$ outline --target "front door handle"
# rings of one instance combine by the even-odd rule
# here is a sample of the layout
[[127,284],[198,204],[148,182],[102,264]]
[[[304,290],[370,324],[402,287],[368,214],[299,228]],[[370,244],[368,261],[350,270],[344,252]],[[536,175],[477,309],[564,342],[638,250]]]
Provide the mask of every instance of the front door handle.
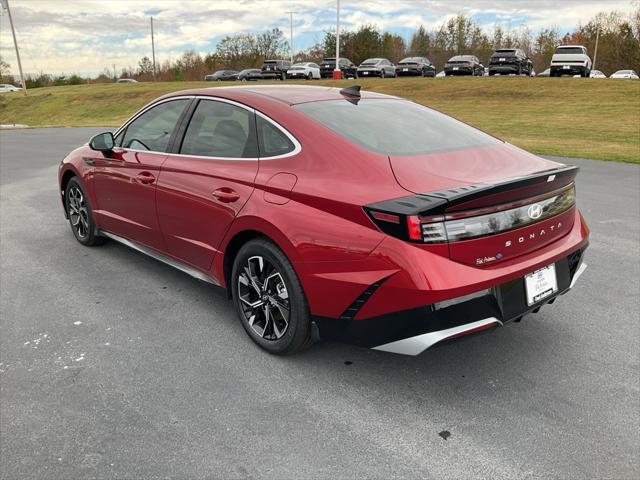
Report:
[[232,189],[227,187],[222,187],[211,193],[215,198],[221,202],[226,203],[232,203],[240,199],[240,195]]
[[142,172],[136,175],[136,180],[141,183],[144,184],[150,184],[154,182],[155,181],[155,177],[149,172]]

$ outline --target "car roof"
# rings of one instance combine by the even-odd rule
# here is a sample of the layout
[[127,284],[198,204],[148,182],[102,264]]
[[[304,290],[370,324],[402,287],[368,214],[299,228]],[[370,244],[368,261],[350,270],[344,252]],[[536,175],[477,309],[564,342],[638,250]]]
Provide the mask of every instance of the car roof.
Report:
[[[260,85],[250,87],[238,86],[202,88],[179,91],[168,94],[160,98],[168,98],[178,96],[195,95],[220,97],[245,103],[250,102],[252,97],[256,100],[265,100],[292,105],[319,101],[340,100],[345,98],[340,92],[340,88],[316,86],[280,85]],[[399,97],[361,90],[361,98],[377,98],[398,99]]]

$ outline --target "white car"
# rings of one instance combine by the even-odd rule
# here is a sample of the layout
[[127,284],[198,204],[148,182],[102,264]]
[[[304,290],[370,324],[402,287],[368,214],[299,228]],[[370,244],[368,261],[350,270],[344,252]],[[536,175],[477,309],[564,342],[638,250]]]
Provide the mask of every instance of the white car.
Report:
[[583,46],[577,45],[562,45],[557,47],[555,52],[551,59],[550,72],[550,77],[558,77],[566,75],[573,76],[578,75],[584,77],[589,77],[592,66],[592,61],[588,55],[587,49]]
[[598,70],[592,70],[590,74],[590,78],[607,78],[605,74],[602,72]]
[[20,91],[21,89],[10,84],[0,84],[0,93],[4,93],[11,92]]
[[610,78],[619,79],[639,79],[638,75],[635,71],[631,70],[618,70],[610,76]]
[[287,78],[295,79],[296,78],[304,78],[309,80],[314,79],[320,79],[320,67],[316,63],[310,62],[305,62],[301,63],[297,63],[292,65],[286,72]]

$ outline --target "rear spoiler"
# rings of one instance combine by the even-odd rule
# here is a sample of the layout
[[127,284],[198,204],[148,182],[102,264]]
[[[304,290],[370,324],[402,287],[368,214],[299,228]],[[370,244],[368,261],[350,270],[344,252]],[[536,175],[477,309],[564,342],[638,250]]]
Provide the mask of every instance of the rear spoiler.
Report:
[[483,183],[417,194],[367,205],[365,207],[366,211],[374,210],[393,214],[429,216],[444,214],[446,210],[465,205],[471,206],[480,199],[495,200],[494,204],[501,203],[498,199],[507,192],[512,193],[506,201],[518,200],[555,190],[572,182],[578,173],[579,167],[571,165],[553,169],[546,170],[525,176],[512,178],[493,183]]

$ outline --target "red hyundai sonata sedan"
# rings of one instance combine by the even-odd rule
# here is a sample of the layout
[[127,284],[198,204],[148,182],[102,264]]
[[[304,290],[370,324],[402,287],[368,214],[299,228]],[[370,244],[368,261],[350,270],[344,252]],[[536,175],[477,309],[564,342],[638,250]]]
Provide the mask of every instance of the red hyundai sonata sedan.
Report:
[[59,167],[60,194],[75,238],[88,247],[109,238],[136,249],[209,283],[225,287],[250,338],[270,353],[287,354],[301,350],[312,343],[312,324],[316,323],[321,338],[350,342],[384,351],[416,355],[436,343],[515,322],[570,290],[587,265],[582,262],[590,231],[576,206],[574,181],[578,168],[537,157],[443,114],[404,99],[362,91],[356,86],[343,89],[295,86],[266,86],[247,88],[209,88],[171,93],[145,106],[114,133],[102,133],[68,155]]

